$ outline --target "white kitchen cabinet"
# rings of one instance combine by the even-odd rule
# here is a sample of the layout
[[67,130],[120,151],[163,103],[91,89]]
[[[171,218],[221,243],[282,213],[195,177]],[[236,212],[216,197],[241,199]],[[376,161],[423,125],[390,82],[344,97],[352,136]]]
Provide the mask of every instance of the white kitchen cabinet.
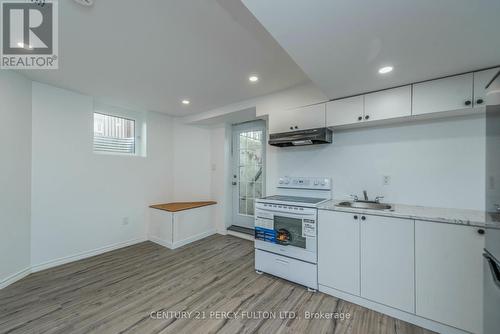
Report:
[[364,96],[356,96],[354,97],[331,101],[326,104],[326,126],[331,127],[352,124],[362,122],[364,118]]
[[411,117],[411,85],[407,86],[405,86],[367,94],[364,97],[364,121],[373,121],[390,119],[404,117]]
[[412,115],[419,115],[463,109],[472,108],[473,104],[473,73],[466,73],[468,74],[459,75],[430,81],[419,83],[413,85],[413,92]]
[[320,210],[318,216],[318,284],[359,296],[360,290],[360,249],[359,222],[360,215],[356,214],[330,211]]
[[320,104],[317,104],[294,109],[274,112],[269,115],[269,131],[271,134],[310,129],[325,127],[326,111],[326,106],[325,102]]
[[474,73],[474,106],[481,106],[485,104],[486,96],[486,86],[496,74],[500,70],[500,66],[496,68],[475,72]]
[[482,253],[484,246],[484,236],[478,233],[478,228],[421,221],[415,221],[416,276],[416,314],[420,316],[475,333],[482,333],[482,298],[483,272]]
[[414,257],[414,220],[362,215],[366,218],[361,221],[360,235],[361,255],[361,296],[367,299],[411,313],[415,310]]

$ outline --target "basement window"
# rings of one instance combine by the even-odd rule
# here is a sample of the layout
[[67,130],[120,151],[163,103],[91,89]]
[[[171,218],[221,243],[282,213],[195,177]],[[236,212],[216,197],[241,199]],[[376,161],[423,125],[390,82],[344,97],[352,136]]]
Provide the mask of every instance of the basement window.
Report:
[[137,155],[136,128],[136,120],[95,112],[94,114],[94,127],[93,146],[94,152],[103,153],[111,153],[131,155]]

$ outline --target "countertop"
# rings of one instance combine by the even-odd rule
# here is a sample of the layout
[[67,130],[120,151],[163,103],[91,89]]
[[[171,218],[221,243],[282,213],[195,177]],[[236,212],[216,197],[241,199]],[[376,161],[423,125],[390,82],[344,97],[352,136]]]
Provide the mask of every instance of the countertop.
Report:
[[218,204],[214,201],[202,201],[200,202],[176,202],[161,204],[151,205],[150,208],[152,208],[166,211],[171,212],[175,212],[187,210],[206,206]]
[[419,206],[396,204],[392,204],[392,210],[375,210],[350,208],[335,206],[342,200],[331,200],[319,205],[318,209],[323,210],[346,212],[371,215],[410,219],[436,222],[487,228],[495,228],[500,229],[500,222],[491,215],[487,214],[483,211],[475,210],[460,209],[442,208]]

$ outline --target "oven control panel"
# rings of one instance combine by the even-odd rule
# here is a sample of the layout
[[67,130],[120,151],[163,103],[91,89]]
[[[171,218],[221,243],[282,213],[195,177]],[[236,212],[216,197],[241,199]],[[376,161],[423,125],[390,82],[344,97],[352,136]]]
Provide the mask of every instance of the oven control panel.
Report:
[[331,190],[331,178],[325,177],[290,177],[287,176],[279,178],[278,183],[278,188],[302,189],[319,190]]

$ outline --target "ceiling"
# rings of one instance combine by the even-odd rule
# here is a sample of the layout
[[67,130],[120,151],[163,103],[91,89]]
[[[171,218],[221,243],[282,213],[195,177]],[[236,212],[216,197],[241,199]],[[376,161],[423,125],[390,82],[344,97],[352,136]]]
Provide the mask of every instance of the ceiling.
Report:
[[[468,71],[500,65],[500,1],[496,0],[354,0],[313,0],[301,1],[279,0],[241,0],[310,78],[330,98],[337,98]],[[390,74],[380,75],[377,69],[388,65],[394,66],[394,70]]]
[[[96,0],[93,7],[84,7],[73,1],[59,1],[59,70],[31,70],[22,72],[29,78],[94,96],[103,102],[121,106],[157,111],[179,116],[197,113],[288,88],[310,80],[260,24],[239,0],[151,0],[147,1],[125,0]],[[247,78],[254,73],[260,77],[259,83],[251,84]],[[182,99],[189,99],[191,103],[188,107],[181,104]]]

